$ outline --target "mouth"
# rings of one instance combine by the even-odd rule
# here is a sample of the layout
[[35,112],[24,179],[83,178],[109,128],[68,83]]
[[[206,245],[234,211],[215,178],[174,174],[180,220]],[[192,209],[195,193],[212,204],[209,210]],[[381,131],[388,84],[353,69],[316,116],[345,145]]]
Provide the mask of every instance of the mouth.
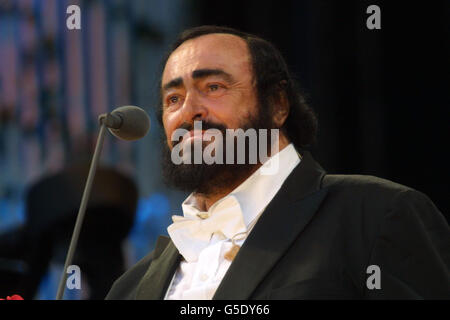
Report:
[[184,134],[180,140],[173,142],[172,148],[179,144],[184,144],[188,142],[191,142],[191,140],[198,139],[202,140],[204,135],[205,135],[205,130],[190,130]]
[[188,132],[182,137],[181,143],[185,143],[193,139],[203,139],[203,136],[205,132],[205,130],[192,130]]
[[[220,133],[222,140],[225,138],[225,133],[226,127],[220,124],[210,123],[201,123],[201,125],[197,125],[194,121],[194,126],[190,125],[183,125],[176,129],[171,134],[172,139],[169,144],[172,148],[176,146],[181,143],[192,142],[191,140],[195,139],[199,139],[203,142],[207,144],[210,142],[215,142],[218,138],[218,134]],[[178,130],[183,130],[181,138]],[[197,140],[196,144],[199,142]]]

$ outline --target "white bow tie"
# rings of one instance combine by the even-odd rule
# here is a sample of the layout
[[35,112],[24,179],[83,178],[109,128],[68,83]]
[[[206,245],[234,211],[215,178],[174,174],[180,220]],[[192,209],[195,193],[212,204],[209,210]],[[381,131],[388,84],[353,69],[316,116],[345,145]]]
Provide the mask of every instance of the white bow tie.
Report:
[[197,261],[201,251],[209,245],[212,235],[217,232],[222,232],[227,238],[231,239],[238,234],[246,232],[247,230],[243,217],[241,208],[235,197],[229,196],[220,201],[211,211],[209,217],[202,219],[196,215],[181,217],[183,216],[172,216],[174,223],[169,226],[167,230],[173,242],[186,261],[190,262]]

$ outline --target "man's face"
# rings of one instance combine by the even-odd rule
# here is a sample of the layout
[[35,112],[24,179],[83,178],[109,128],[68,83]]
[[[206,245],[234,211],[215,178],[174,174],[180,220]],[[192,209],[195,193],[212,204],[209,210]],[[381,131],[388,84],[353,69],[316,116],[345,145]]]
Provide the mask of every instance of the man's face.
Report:
[[226,34],[209,34],[185,42],[172,53],[167,62],[162,77],[162,86],[163,124],[168,145],[171,150],[173,146],[171,138],[173,132],[184,124],[192,124],[196,120],[201,120],[208,123],[217,124],[229,129],[243,128],[251,119],[257,117],[257,97],[252,75],[251,60],[245,41],[237,36]]
[[[184,133],[181,143],[184,151],[184,143],[189,146],[196,139],[202,139],[201,145],[202,149],[216,141],[204,141],[201,135],[193,136],[194,121],[202,121],[202,130],[218,129],[224,138],[226,129],[258,129],[271,127],[270,117],[258,106],[256,90],[254,86],[250,55],[245,41],[235,35],[221,34],[210,34],[186,41],[172,53],[167,62],[163,73],[161,86],[162,90],[163,117],[163,124],[166,136],[166,142],[162,155],[163,175],[166,181],[171,185],[185,191],[196,191],[200,193],[214,192],[214,188],[218,190],[235,182],[249,174],[256,164],[235,164],[174,164],[171,158],[171,150],[179,141],[172,141],[172,135],[178,128],[190,130],[191,137]],[[249,149],[246,145],[246,159],[248,159]]]

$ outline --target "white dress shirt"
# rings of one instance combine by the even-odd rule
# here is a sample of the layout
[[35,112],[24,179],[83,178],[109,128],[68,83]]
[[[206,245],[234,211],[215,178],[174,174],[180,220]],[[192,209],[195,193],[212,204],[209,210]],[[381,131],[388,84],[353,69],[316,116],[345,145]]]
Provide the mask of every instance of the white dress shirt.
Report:
[[[221,212],[223,216],[223,210],[239,210],[247,233],[235,235],[235,243],[240,246],[242,245],[265,208],[272,200],[281,187],[285,180],[301,160],[293,145],[291,143],[268,160],[244,182],[229,194],[212,205],[207,212],[201,212],[196,206],[195,197],[192,193],[182,204],[183,216],[192,220],[200,215],[203,219]],[[200,247],[195,247],[196,243],[192,240],[192,249],[198,250],[198,255],[188,254],[191,248],[184,248],[178,247],[175,241],[173,241],[184,258],[174,275],[165,296],[165,300],[210,300],[213,296],[232,262],[224,258],[225,253],[231,249],[232,245],[231,237],[219,231],[213,233],[208,243]],[[174,223],[168,228],[169,236],[174,240],[178,231],[175,218]],[[268,168],[275,163],[279,164],[275,174],[268,175],[261,172]],[[185,247],[191,243],[179,242]]]

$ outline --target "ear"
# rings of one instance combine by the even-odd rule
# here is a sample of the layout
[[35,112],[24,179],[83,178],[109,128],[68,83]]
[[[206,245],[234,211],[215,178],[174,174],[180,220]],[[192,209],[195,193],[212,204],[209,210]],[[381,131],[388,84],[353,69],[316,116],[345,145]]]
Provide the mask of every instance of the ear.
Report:
[[285,88],[286,84],[286,80],[284,80],[280,82],[279,88],[274,105],[273,116],[273,122],[276,126],[278,128],[282,128],[289,114],[289,110],[290,110],[286,92]]

